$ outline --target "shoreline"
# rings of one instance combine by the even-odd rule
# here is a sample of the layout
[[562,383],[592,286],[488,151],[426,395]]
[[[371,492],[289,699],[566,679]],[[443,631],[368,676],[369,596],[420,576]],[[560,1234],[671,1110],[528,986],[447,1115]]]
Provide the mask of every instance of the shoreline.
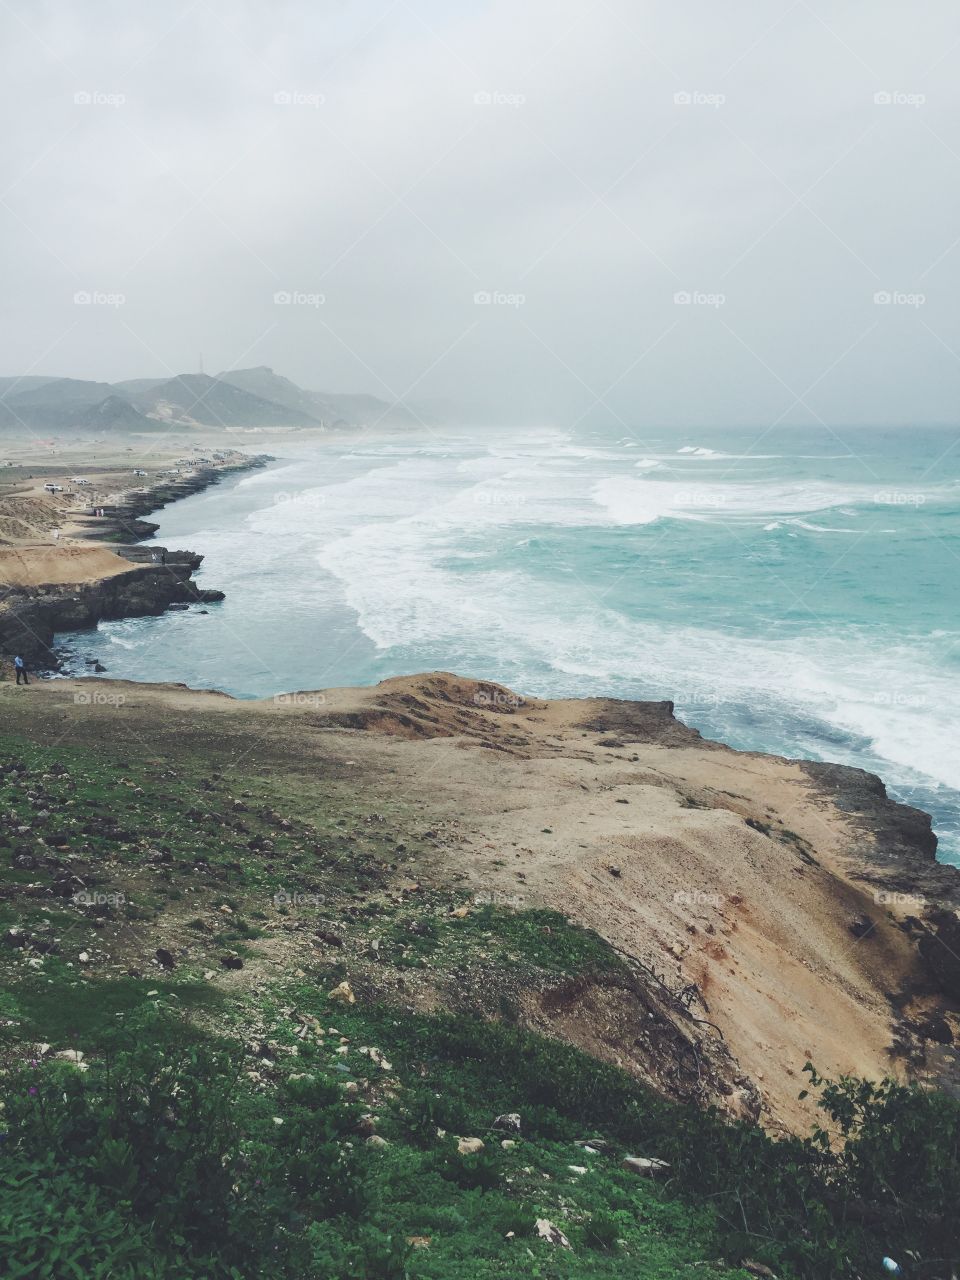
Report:
[[[586,667],[581,677],[564,680],[547,679],[538,681],[535,668],[517,677],[544,697],[576,697],[586,693],[630,698],[677,697],[685,715],[717,739],[735,744],[738,748],[826,762],[844,762],[880,775],[904,803],[930,811],[941,834],[941,856],[960,862],[957,840],[957,791],[946,787],[947,799],[935,795],[937,774],[905,778],[901,759],[894,753],[889,761],[879,757],[869,741],[856,741],[857,735],[842,719],[831,719],[829,707],[820,718],[820,708],[811,711],[812,729],[808,741],[798,741],[803,735],[792,728],[804,713],[804,708],[785,702],[787,727],[781,733],[777,721],[785,708],[764,709],[747,694],[739,697],[736,688],[716,695],[717,714],[698,714],[697,707],[684,699],[684,676],[697,668],[686,666],[674,679],[655,683],[638,679],[599,679]],[[233,676],[228,680],[214,663],[195,666],[175,660],[136,662],[119,647],[99,644],[94,637],[86,636],[64,664],[70,672],[82,676],[84,663],[94,669],[96,660],[108,664],[111,673],[136,679],[185,680],[200,688],[226,682],[234,694],[252,699],[292,685],[310,665],[297,662],[287,665],[273,682],[244,668],[244,654],[235,655]],[[274,475],[265,475],[266,487],[259,484],[248,490],[248,499],[239,498],[242,513],[258,509],[258,495],[287,487],[287,472],[291,472],[290,487],[307,483],[303,474],[314,474],[313,484],[318,470],[297,472],[285,464],[301,462],[324,445],[338,455],[352,438],[348,433],[309,437],[297,432],[281,436],[294,452],[292,459],[285,448],[273,466]],[[358,683],[453,659],[448,652],[422,648],[402,663],[353,662],[329,675],[345,683]],[[217,538],[227,557],[221,563],[232,568],[234,563],[257,565],[257,538],[247,539],[241,522],[228,539]],[[495,657],[492,662],[469,661],[469,670],[490,679],[511,679],[509,668],[498,666]],[[243,594],[263,599],[259,572],[255,568],[243,580]],[[356,638],[364,645],[378,633],[376,626],[363,625],[357,613]],[[310,541],[308,524],[297,521],[294,529],[296,544],[301,549]],[[193,538],[189,530],[199,528],[189,517],[186,525],[178,524],[188,542]],[[213,499],[214,522],[220,526],[223,515],[217,499]],[[308,443],[311,452],[297,459],[294,447]],[[219,624],[212,622],[209,630],[202,629],[204,636],[219,632]],[[140,627],[134,629],[134,650],[139,644]],[[328,460],[321,468],[326,475],[334,464]],[[279,486],[276,475],[282,467],[284,484]],[[342,590],[349,592],[352,581],[345,579]],[[147,634],[156,634],[152,624],[146,625]],[[388,433],[382,438],[396,440],[395,434]],[[139,555],[144,558],[150,551],[141,548]],[[143,514],[157,508],[144,505]],[[376,625],[376,611],[370,615]],[[318,670],[313,678],[323,678]],[[389,611],[389,599],[383,601]]]
[[[65,467],[32,466],[26,479],[14,474],[12,492],[0,493],[4,531],[20,526],[49,533],[50,541],[0,539],[0,648],[7,666],[17,651],[38,675],[58,671],[61,664],[53,647],[56,633],[86,630],[106,619],[158,615],[171,607],[216,603],[225,597],[222,591],[198,588],[192,577],[204,559],[200,553],[157,546],[148,550],[141,544],[155,534],[160,525],[143,518],[181,499],[198,494],[229,476],[268,465],[273,456],[216,450],[213,458],[177,459],[146,485],[142,468],[113,464],[86,468],[97,480],[67,476]],[[74,469],[83,469],[83,458],[72,462]]]

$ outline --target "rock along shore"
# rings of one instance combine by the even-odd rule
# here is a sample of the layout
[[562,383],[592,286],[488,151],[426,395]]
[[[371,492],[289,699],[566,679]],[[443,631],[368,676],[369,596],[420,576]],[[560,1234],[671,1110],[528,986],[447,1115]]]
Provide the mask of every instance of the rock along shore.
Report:
[[[56,669],[60,664],[53,647],[55,633],[93,628],[102,620],[160,614],[171,606],[218,602],[225,597],[221,591],[198,588],[192,576],[204,559],[199,553],[136,546],[137,541],[153,536],[159,525],[142,518],[177,500],[200,492],[231,474],[264,466],[272,460],[269,455],[257,455],[240,461],[200,466],[183,478],[166,477],[149,486],[119,494],[103,508],[104,516],[85,518],[81,536],[91,542],[109,545],[110,551],[131,562],[129,570],[74,583],[55,582],[7,586],[0,602],[0,652],[9,655],[19,651],[34,670]],[[61,548],[52,546],[39,553],[54,564]],[[164,563],[153,560],[156,553],[163,551]],[[116,542],[118,537],[129,539],[132,546]]]

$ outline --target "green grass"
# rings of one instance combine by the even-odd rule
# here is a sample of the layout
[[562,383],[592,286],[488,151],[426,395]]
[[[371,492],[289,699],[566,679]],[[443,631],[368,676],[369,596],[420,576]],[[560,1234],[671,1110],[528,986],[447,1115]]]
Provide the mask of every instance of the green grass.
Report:
[[[313,983],[285,984],[259,1006],[269,1056],[252,1060],[235,1041],[200,1035],[173,1013],[173,998],[131,1011],[86,1075],[47,1061],[27,1066],[4,1079],[5,1134],[0,1161],[0,1240],[12,1275],[88,1275],[98,1280],[264,1277],[271,1280],[513,1280],[517,1277],[650,1280],[708,1275],[747,1280],[737,1261],[749,1257],[770,1265],[783,1280],[868,1276],[881,1248],[902,1257],[928,1242],[945,1252],[958,1242],[944,1211],[960,1189],[953,1139],[960,1109],[947,1097],[893,1087],[877,1091],[856,1082],[827,1086],[833,1121],[851,1136],[850,1154],[835,1155],[824,1142],[775,1141],[752,1129],[658,1099],[623,1073],[555,1042],[482,1020],[333,1005]],[[875,1199],[891,1192],[904,1220],[886,1225],[881,1243],[845,1212],[867,1189]],[[666,1181],[647,1181],[621,1167],[624,1154],[657,1156],[671,1165]],[[520,1113],[521,1128],[505,1149],[493,1121],[505,1110]],[[538,1239],[533,1224],[543,1217],[565,1234],[570,1249]],[[483,1151],[460,1155],[458,1136],[480,1137]],[[298,1037],[299,1015],[315,1016],[317,1032]],[[386,1147],[365,1142],[370,1117]]]
[[[960,1108],[948,1098],[906,1090],[875,1094],[859,1081],[827,1086],[832,1124],[852,1137],[842,1154],[823,1142],[773,1141],[760,1131],[664,1101],[612,1066],[511,1025],[465,1014],[428,1016],[387,1004],[334,1005],[325,993],[364,964],[403,1002],[415,967],[434,993],[469,975],[480,1007],[513,1019],[516,993],[582,976],[617,975],[623,961],[602,939],[555,912],[470,903],[460,894],[420,889],[397,904],[383,890],[417,840],[403,824],[424,822],[335,779],[263,778],[212,773],[209,760],[141,760],[0,738],[0,765],[23,760],[26,777],[0,773],[0,860],[6,895],[0,903],[0,930],[15,925],[36,936],[29,947],[0,946],[0,1054],[6,1137],[0,1144],[0,1248],[11,1276],[116,1280],[366,1280],[663,1279],[746,1275],[734,1263],[754,1257],[788,1280],[867,1276],[884,1251],[901,1259],[935,1239],[938,1258],[959,1250],[951,1212],[960,1191]],[[228,1000],[196,976],[226,947],[248,956],[276,926],[311,924],[328,916],[344,944],[333,964],[293,948],[306,976],[262,995],[262,985],[232,989]],[[24,1068],[38,1042],[81,1049],[92,1066],[81,1075],[49,1062]],[[57,877],[68,872],[119,900],[84,904],[54,894]],[[620,1167],[626,1154],[660,1157],[671,1165],[666,1182],[648,1182]],[[173,974],[146,968],[167,927],[183,945]],[[521,1132],[505,1150],[492,1122],[503,1112],[520,1112]],[[570,1239],[570,1250],[537,1239],[536,1218],[548,1218]],[[369,1148],[357,1123],[367,1112],[389,1146]],[[293,1011],[316,1018],[323,1036],[300,1038]],[[881,1214],[883,1233],[871,1234],[858,1215],[864,1203]],[[483,1152],[460,1156],[456,1135],[482,1137]],[[323,898],[321,909],[288,905],[297,890]],[[266,1058],[245,1055],[250,1039],[273,1043]],[[12,866],[25,849],[38,857],[33,869]],[[577,1142],[587,1137],[607,1144],[591,1156]],[[378,1049],[392,1065],[381,1067],[363,1047]],[[78,963],[82,948],[95,956],[89,972]]]
[[[181,1022],[158,1013],[134,1017],[105,1059],[81,1077],[55,1064],[39,1063],[8,1079],[5,1157],[0,1163],[0,1238],[13,1274],[67,1276],[66,1261],[80,1259],[81,1274],[99,1280],[131,1277],[322,1277],[326,1280],[507,1280],[519,1276],[656,1280],[701,1274],[692,1264],[714,1258],[717,1222],[711,1209],[685,1203],[620,1168],[615,1156],[586,1154],[573,1142],[573,1122],[532,1102],[526,1084],[510,1096],[524,1111],[526,1134],[508,1151],[489,1127],[507,1082],[487,1072],[457,1075],[444,1021],[418,1020],[417,1033],[402,1050],[387,1093],[374,1086],[356,1101],[344,1094],[344,1082],[371,1059],[294,1039],[292,1022],[278,1015],[272,1030],[281,1046],[273,1064],[255,1064],[270,1079],[266,1092],[253,1091],[243,1073],[244,1063],[235,1043],[184,1041]],[[463,1120],[462,1132],[483,1133],[487,1146],[479,1155],[460,1156],[453,1131],[441,1138],[422,1124],[424,1100],[440,1085],[447,1113]],[[398,1025],[387,1011],[335,1013],[314,993],[314,1005],[361,1045]],[[533,1229],[537,1218],[547,1218],[568,1236],[570,1250],[540,1240]],[[368,1147],[357,1122],[372,1109],[389,1146]],[[429,1042],[439,1073],[425,1077],[412,1049]],[[483,1025],[463,1025],[463,1043],[485,1044]],[[62,1258],[65,1270],[39,1270],[52,1255]],[[711,1275],[746,1277],[737,1267],[717,1267]],[[137,1260],[127,1254],[129,1240],[137,1241]]]
[[123,1021],[157,999],[177,1002],[183,1010],[217,1008],[221,1002],[219,994],[204,984],[186,981],[174,982],[157,977],[142,979],[120,976],[108,980],[82,979],[58,961],[49,962],[43,973],[34,974],[2,993],[3,1017],[13,1020],[15,1027],[0,1029],[0,1043],[18,1041],[47,1042],[55,1049],[76,1047],[86,1051],[101,1050],[123,1034]]
[[464,962],[482,953],[504,967],[526,967],[567,975],[619,971],[623,966],[617,954],[596,933],[572,924],[559,912],[542,909],[519,910],[484,903],[462,918],[452,915],[449,904],[432,908],[400,911],[384,932],[384,956],[402,967],[427,961],[438,966],[454,957]]

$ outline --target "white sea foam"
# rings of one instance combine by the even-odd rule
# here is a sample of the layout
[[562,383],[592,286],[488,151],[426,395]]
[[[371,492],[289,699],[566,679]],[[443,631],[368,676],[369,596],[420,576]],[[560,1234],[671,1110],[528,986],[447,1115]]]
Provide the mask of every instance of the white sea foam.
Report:
[[[504,526],[643,524],[664,518],[755,521],[770,531],[784,526],[790,534],[849,534],[855,530],[803,516],[844,509],[853,522],[873,500],[874,487],[827,482],[709,484],[608,475],[586,486],[571,474],[522,465],[543,453],[520,448],[462,460],[456,468],[422,459],[399,461],[324,490],[323,533],[314,554],[338,584],[362,631],[382,651],[448,655],[451,663],[476,664],[495,671],[499,662],[554,671],[559,687],[565,677],[583,678],[598,687],[640,681],[647,690],[697,705],[708,696],[735,704],[772,708],[828,724],[869,741],[875,755],[889,762],[894,775],[915,781],[918,771],[944,785],[960,786],[960,749],[953,725],[960,708],[955,685],[921,649],[894,650],[868,636],[818,634],[781,642],[643,622],[598,609],[570,566],[568,595],[520,569],[483,571],[484,550],[470,545],[471,534]],[[888,690],[912,690],[908,700],[882,699]],[[511,542],[518,549],[538,540],[523,534]],[[455,567],[469,559],[470,570]]]
[[694,708],[708,700],[784,711],[818,720],[870,741],[874,754],[898,767],[887,778],[915,781],[921,773],[947,786],[960,787],[960,742],[955,731],[958,703],[956,683],[920,645],[895,647],[867,635],[811,636],[782,641],[744,637],[694,628],[677,628],[629,619],[617,612],[597,609],[591,594],[575,587],[567,598],[521,572],[474,572],[467,578],[443,566],[451,545],[436,527],[421,518],[359,528],[319,552],[320,563],[341,581],[346,600],[366,635],[381,649],[447,654],[461,662],[481,653],[487,670],[492,659],[534,669],[545,665],[559,676],[584,677],[598,687],[640,681],[651,696],[669,696]]
[[[691,481],[650,479],[615,474],[597,482],[591,490],[594,501],[606,510],[613,521],[619,524],[645,524],[664,517],[692,520],[769,520],[771,516],[786,518],[830,511],[856,519],[858,507],[877,506],[877,486],[817,482],[810,480],[795,483],[760,481],[746,483],[718,482],[702,478]],[[791,523],[814,532],[850,533],[851,529],[810,524],[796,517]],[[932,488],[919,496],[931,501],[943,497],[943,488]]]
[[832,527],[819,525],[798,518],[796,519],[788,520],[784,523],[792,524],[799,528],[812,532],[818,532],[844,534],[856,534],[859,530]]

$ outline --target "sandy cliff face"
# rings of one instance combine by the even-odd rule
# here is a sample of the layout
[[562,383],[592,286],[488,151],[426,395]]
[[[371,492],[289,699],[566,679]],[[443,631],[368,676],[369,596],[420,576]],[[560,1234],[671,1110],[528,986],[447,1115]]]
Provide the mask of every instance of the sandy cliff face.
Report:
[[[950,1001],[935,903],[956,901],[959,874],[934,862],[935,841],[928,816],[889,801],[879,780],[861,771],[741,753],[703,739],[674,718],[671,705],[607,701],[517,702],[508,692],[440,676],[385,683],[363,698],[379,733],[390,711],[412,717],[402,735],[425,731],[433,739],[403,756],[428,778],[432,795],[470,818],[485,838],[456,864],[476,888],[553,906],[592,928],[661,977],[674,993],[695,988],[689,1011],[719,1027],[731,1059],[715,1100],[733,1111],[758,1103],[766,1121],[801,1128],[809,1113],[797,1100],[806,1059],[832,1074],[951,1072],[937,1043],[924,1037]],[[605,1054],[646,1073],[634,1028],[622,1028],[602,1046]],[[704,1029],[678,1013],[671,1021],[710,1047]],[[326,712],[334,721],[342,714],[334,694]],[[460,737],[454,751],[442,738],[451,731]]]
[[[512,991],[526,1023],[620,1064],[671,1096],[690,1098],[775,1127],[805,1130],[812,1118],[811,1104],[798,1099],[808,1058],[823,1072],[930,1079],[950,1087],[956,1071],[957,989],[954,961],[960,873],[935,863],[929,818],[888,800],[879,781],[859,771],[739,752],[705,740],[675,719],[669,703],[526,700],[498,686],[439,673],[387,681],[370,690],[331,690],[255,704],[174,687],[98,681],[97,689],[122,691],[123,698],[75,706],[76,681],[53,682],[24,697],[0,685],[6,723],[31,737],[95,749],[119,739],[134,753],[147,741],[156,754],[195,753],[213,770],[255,758],[260,776],[306,798],[331,786],[387,813],[395,803],[417,811],[426,834],[417,853],[382,869],[389,894],[453,888],[519,910],[547,906],[598,932],[625,958],[625,971]],[[500,976],[490,971],[471,986],[460,971],[439,977],[404,970],[403,982],[358,952],[350,968],[359,989],[415,1008],[452,1004],[496,1015]]]

